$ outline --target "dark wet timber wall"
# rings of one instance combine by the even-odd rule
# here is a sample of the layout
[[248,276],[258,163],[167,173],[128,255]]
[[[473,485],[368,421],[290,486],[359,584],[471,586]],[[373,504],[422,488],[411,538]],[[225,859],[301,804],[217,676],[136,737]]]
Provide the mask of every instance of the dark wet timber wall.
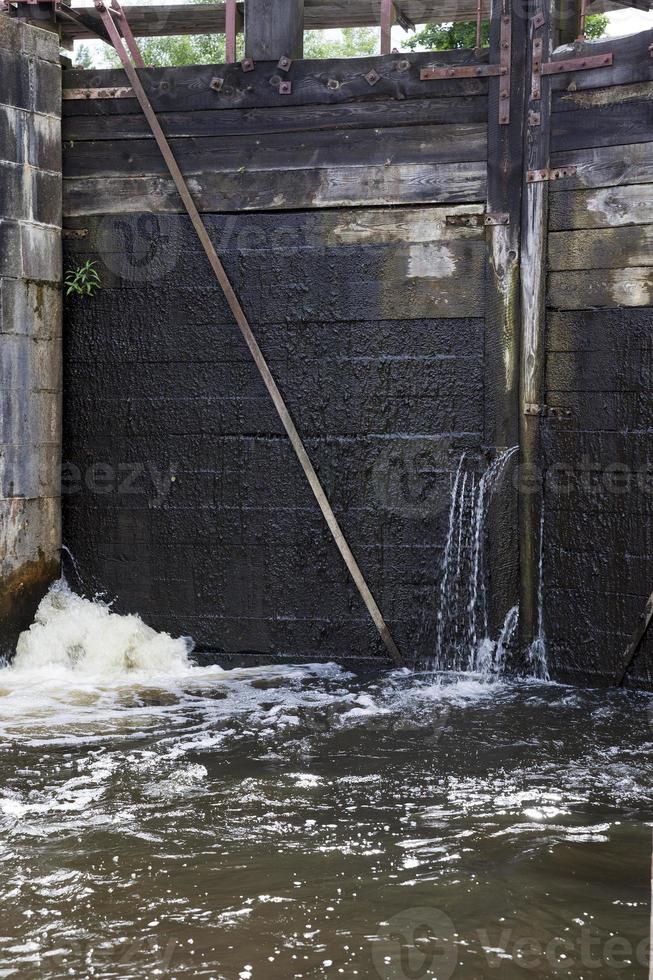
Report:
[[[482,470],[494,453],[517,443],[519,415],[519,236],[523,180],[524,63],[513,74],[511,126],[498,126],[498,79],[422,83],[418,71],[435,56],[423,54],[338,62],[296,62],[291,95],[278,95],[274,66],[148,70],[143,76],[152,99],[354,552],[401,648],[410,657],[430,653],[452,480],[463,452],[469,469]],[[157,628],[193,634],[201,649],[310,658],[383,657],[382,649],[189,226],[133,97],[83,99],[84,90],[125,85],[121,72],[65,72],[64,160],[67,262],[90,258],[98,263],[104,287],[92,300],[66,303],[64,533],[88,588],[116,596],[119,609],[138,611]],[[589,454],[593,465],[651,462],[647,366],[652,355],[647,225],[652,205],[651,117],[653,87],[645,36],[629,66],[577,74],[575,98],[556,77],[552,84],[551,163],[577,163],[578,176],[550,187],[549,202],[548,308],[544,363],[546,405],[538,416],[539,465],[545,473],[544,622],[555,675],[608,683],[653,582],[648,498],[633,491],[619,498],[549,490],[560,464]],[[514,476],[509,470],[488,524],[490,619],[494,637],[520,593],[520,546]],[[464,216],[486,210],[510,216],[504,227],[467,227]],[[613,188],[626,196],[609,217],[601,203]],[[471,51],[438,54],[438,65],[474,59]],[[364,77],[372,68],[381,78],[372,86]],[[646,680],[647,651],[636,668]]]
[[[546,363],[546,401],[552,411],[565,413],[563,418],[549,417],[544,425],[545,507],[545,610],[550,656],[557,672],[614,674],[653,587],[653,127],[653,86],[644,68],[639,78],[630,77],[623,85],[553,92],[552,159],[577,166],[578,176],[555,185],[549,197]],[[632,673],[650,684],[653,644],[650,633]]]

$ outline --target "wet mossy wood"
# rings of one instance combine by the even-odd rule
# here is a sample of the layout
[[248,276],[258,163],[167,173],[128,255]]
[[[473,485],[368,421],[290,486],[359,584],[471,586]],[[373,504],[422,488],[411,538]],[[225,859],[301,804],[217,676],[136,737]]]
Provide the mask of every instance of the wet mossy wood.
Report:
[[[615,228],[632,225],[644,225],[653,223],[653,183],[633,183],[594,188],[590,190],[566,191],[558,190],[550,195],[549,227],[551,232],[574,229]],[[653,143],[644,144],[650,148],[653,157]],[[653,161],[650,174],[653,176]]]
[[557,271],[590,269],[591,270],[653,266],[653,224],[641,224],[630,226],[604,229],[580,230],[551,233],[549,237],[549,269]]

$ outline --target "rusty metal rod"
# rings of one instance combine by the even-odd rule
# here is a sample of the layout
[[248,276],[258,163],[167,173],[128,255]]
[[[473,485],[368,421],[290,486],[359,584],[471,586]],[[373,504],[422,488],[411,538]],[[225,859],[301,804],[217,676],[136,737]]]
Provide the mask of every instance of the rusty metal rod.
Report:
[[226,49],[226,62],[232,64],[236,62],[236,44],[237,22],[237,11],[236,0],[226,0],[225,13]]
[[[253,358],[337,546],[389,654],[398,665],[403,664],[403,659],[357,562],[345,538],[287,407],[250,326],[248,320],[207,231],[170,146],[133,64],[129,57],[110,11],[101,0],[95,0],[96,6],[154,136],[179,194],[239,328]],[[122,26],[126,22],[123,13]]]
[[651,594],[643,612],[640,616],[624,654],[617,678],[617,686],[623,686],[630,668],[634,662],[653,618],[653,594]]
[[581,0],[579,23],[579,35],[577,39],[578,41],[582,41],[586,40],[586,22],[589,6],[589,0]]
[[482,16],[483,6],[483,0],[477,0],[476,17],[476,39],[475,50],[476,54],[480,53],[481,49]]

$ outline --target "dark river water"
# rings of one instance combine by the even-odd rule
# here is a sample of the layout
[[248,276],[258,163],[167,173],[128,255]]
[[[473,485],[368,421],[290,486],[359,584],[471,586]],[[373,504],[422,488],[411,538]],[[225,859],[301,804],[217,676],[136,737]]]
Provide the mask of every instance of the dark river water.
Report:
[[81,606],[49,614],[11,667],[0,670],[0,977],[201,977],[231,980],[339,977],[389,980],[551,977],[646,978],[648,959],[653,782],[650,763],[652,698],[642,693],[581,691],[545,683],[490,683],[474,676],[397,673],[359,678],[332,665],[223,671],[190,666],[184,648],[149,632],[133,640],[138,621],[107,615],[98,622]]

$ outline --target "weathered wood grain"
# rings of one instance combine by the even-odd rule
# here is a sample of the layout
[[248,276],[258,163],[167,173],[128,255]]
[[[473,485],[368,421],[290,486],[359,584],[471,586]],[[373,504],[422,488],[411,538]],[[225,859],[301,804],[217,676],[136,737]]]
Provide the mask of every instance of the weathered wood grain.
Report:
[[[330,106],[235,109],[227,111],[203,110],[191,112],[158,113],[159,121],[168,137],[246,136],[285,132],[328,131],[400,126],[485,123],[488,112],[486,98],[474,96],[441,98],[435,97],[429,99],[393,101],[383,100]],[[148,125],[142,114],[136,113],[106,115],[104,104],[97,106],[96,111],[79,115],[65,115],[63,131],[64,141],[113,140],[151,138]]]
[[[341,167],[314,170],[264,171],[241,174],[210,173],[193,176],[188,183],[201,212],[231,212],[245,210],[283,210],[301,208],[445,203],[484,202],[486,194],[486,162],[443,164],[436,167],[424,163],[361,168]],[[70,217],[92,214],[112,214],[140,211],[181,212],[183,208],[170,179],[155,176],[130,178],[81,178],[64,180],[64,216]]]
[[564,270],[586,269],[590,270],[624,268],[653,265],[653,224],[618,228],[557,232],[549,234],[548,253],[548,268],[553,271]]
[[571,110],[553,115],[551,129],[551,152],[563,152],[574,149],[650,142],[653,138],[653,100],[639,102],[621,103]]
[[614,57],[613,65],[606,67],[551,76],[551,87],[553,91],[583,91],[610,86],[626,85],[651,81],[651,71],[649,46],[653,41],[653,29],[620,38],[608,38],[592,42],[580,42],[557,49],[550,60],[559,60],[572,59],[612,52]]
[[[238,65],[218,65],[143,69],[140,76],[149,99],[157,112],[189,111],[277,106],[282,107],[316,104],[331,105],[360,101],[438,97],[488,95],[488,78],[426,82],[420,81],[420,69],[430,65],[473,64],[488,62],[487,51],[476,57],[473,51],[459,51],[407,53],[351,59],[303,60],[294,63],[288,77],[292,82],[292,93],[282,96],[273,80],[280,75],[276,62],[258,62],[254,71],[244,73]],[[63,88],[120,88],[128,85],[124,71],[119,69],[89,70],[72,68],[63,72]],[[124,114],[141,111],[136,99],[102,100],[103,112]],[[64,112],[68,114],[97,113],[96,100],[64,100]],[[380,80],[371,87],[365,77],[373,68]],[[211,83],[216,76],[223,80],[220,91],[211,88]]]
[[549,225],[550,231],[556,231],[589,228],[621,227],[631,225],[644,225],[653,223],[653,183],[594,188],[590,190],[566,191],[557,191],[550,195]]
[[[548,191],[548,182],[529,183],[526,179],[527,170],[544,169],[550,164],[551,76],[542,76],[539,94],[528,85],[525,110],[529,113],[526,129],[521,228],[521,311],[520,414],[520,464],[525,474],[541,473],[541,419],[537,407],[544,403],[545,389],[545,351],[546,317],[545,298]],[[520,605],[519,628],[521,649],[525,652],[537,637],[541,627],[539,615],[539,599],[541,584],[540,555],[541,524],[543,509],[543,488],[537,487],[520,493],[519,504],[520,578]],[[534,42],[541,41],[541,57],[545,62],[551,54],[556,26],[553,21],[551,5],[545,0],[537,0],[531,11],[532,17],[529,23],[528,58],[525,79],[530,81],[533,72]],[[537,113],[540,125],[532,125],[530,113]],[[534,19],[534,14],[540,15],[540,27]]]
[[653,270],[650,266],[625,269],[597,270],[577,270],[566,272],[553,272],[549,275],[547,301],[549,306],[557,310],[604,309],[627,307],[647,307],[653,305]]
[[[262,136],[243,136],[237,141],[216,137],[173,139],[170,145],[183,174],[238,172],[246,176],[251,172],[352,167],[398,166],[421,160],[426,152],[433,165],[486,160],[486,127],[482,123],[384,129],[347,130],[334,140],[332,133],[318,131],[307,134],[266,134]],[[98,177],[163,175],[167,173],[167,166],[154,140],[114,141],[108,154],[106,141],[74,142],[65,148],[64,177]]]
[[551,161],[552,167],[572,165],[577,168],[577,174],[552,184],[551,191],[552,195],[575,188],[586,187],[605,187],[623,184],[653,183],[653,141],[622,146],[608,146],[592,149],[582,149],[553,154]]
[[284,56],[294,59],[301,58],[303,54],[304,22],[304,0],[249,0],[245,5],[245,56],[257,60],[277,60]]
[[580,91],[571,88],[553,93],[552,107],[554,115],[560,112],[588,109],[604,106],[625,105],[631,102],[640,102],[653,100],[653,82],[648,81],[624,85],[609,85],[605,87]]

